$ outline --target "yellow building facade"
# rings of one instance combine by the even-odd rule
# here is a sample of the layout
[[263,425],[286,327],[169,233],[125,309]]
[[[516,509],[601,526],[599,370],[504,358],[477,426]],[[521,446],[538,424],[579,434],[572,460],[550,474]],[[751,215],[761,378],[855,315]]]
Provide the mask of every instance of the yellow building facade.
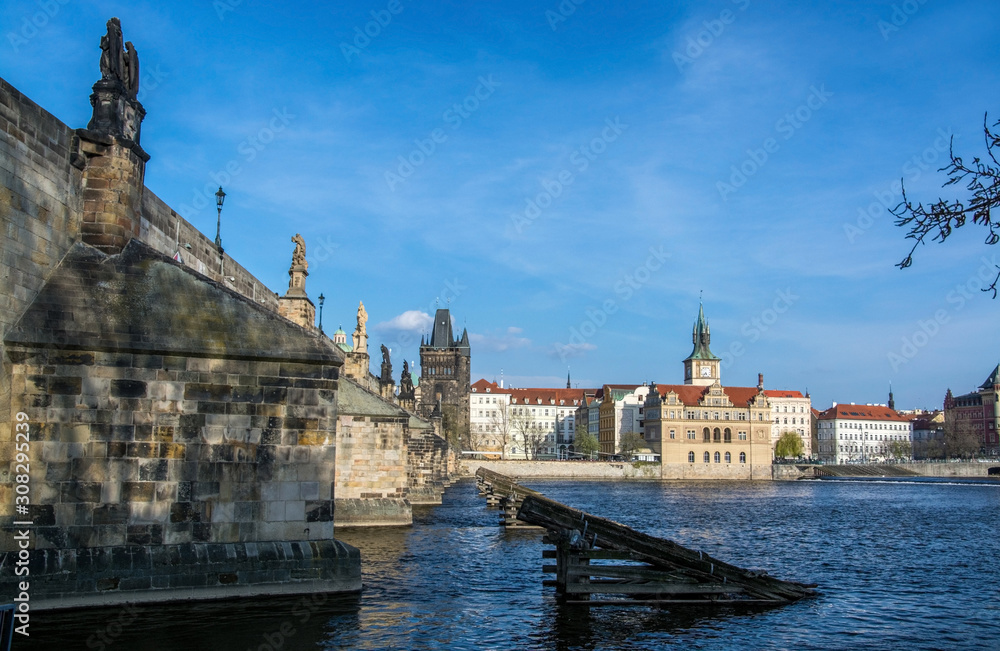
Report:
[[662,479],[771,479],[771,407],[763,387],[763,376],[758,376],[758,387],[726,387],[721,384],[721,360],[710,352],[710,330],[701,308],[692,333],[694,348],[691,355],[683,361],[685,383],[681,385],[652,385],[643,407],[644,438],[651,449],[660,454]]

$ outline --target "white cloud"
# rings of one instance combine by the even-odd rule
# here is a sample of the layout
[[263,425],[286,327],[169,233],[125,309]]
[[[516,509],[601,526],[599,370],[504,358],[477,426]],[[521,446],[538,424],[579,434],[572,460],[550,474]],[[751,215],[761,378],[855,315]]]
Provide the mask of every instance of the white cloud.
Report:
[[433,317],[425,312],[417,310],[409,310],[387,321],[379,323],[372,327],[374,331],[382,333],[399,332],[407,332],[415,334],[424,334],[430,331],[433,323]]
[[582,357],[588,351],[596,350],[597,346],[590,343],[585,342],[577,344],[569,344],[555,343],[548,352],[549,357],[564,361],[571,358]]
[[513,327],[509,327],[504,334],[486,334],[470,333],[469,337],[470,343],[474,348],[494,352],[500,352],[525,347],[531,345],[531,340],[527,338],[516,336],[523,332],[521,328]]

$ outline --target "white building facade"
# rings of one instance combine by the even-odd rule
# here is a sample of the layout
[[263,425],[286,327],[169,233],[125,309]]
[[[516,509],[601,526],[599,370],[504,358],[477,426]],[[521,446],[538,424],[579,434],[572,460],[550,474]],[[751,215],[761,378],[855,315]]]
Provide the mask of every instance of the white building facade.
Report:
[[[573,454],[578,409],[583,405],[586,391],[593,395],[593,390],[574,389],[520,388],[505,388],[482,379],[471,385],[470,402],[470,431],[483,451],[500,453],[502,447],[505,458],[533,458],[546,459],[567,458]],[[501,429],[507,429],[507,437],[503,436]],[[506,437],[506,446],[502,443]]]
[[803,456],[810,459],[813,455],[811,429],[811,398],[798,391],[776,390],[768,390],[763,390],[771,406],[772,427],[771,434],[772,454],[782,434],[789,431],[796,433],[803,442]]
[[835,404],[819,414],[818,419],[817,441],[818,445],[817,456],[821,462],[838,464],[859,463],[882,463],[898,458],[898,452],[905,451],[907,456],[912,455],[913,425],[910,419],[887,407],[879,405]]

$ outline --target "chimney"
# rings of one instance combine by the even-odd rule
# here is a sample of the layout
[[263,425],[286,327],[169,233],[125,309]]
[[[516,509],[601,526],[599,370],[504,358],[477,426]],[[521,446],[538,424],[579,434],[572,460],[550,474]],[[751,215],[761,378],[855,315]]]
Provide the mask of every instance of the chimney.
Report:
[[758,377],[758,383],[757,387],[759,391],[763,391],[763,374],[759,372]]

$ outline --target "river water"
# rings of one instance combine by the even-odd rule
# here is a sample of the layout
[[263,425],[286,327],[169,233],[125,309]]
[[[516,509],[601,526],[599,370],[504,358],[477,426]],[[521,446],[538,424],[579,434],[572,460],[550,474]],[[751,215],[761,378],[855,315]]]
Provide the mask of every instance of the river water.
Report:
[[497,526],[498,514],[478,497],[474,481],[465,480],[448,488],[442,505],[416,509],[413,528],[337,531],[337,537],[362,549],[365,588],[360,596],[272,599],[58,613],[38,612],[32,619],[30,642],[15,640],[14,649],[230,650],[352,649],[738,649],[1000,649],[1000,482],[942,481],[659,482],[525,481],[526,485],[566,504],[705,552],[738,566],[766,569],[774,577],[819,584],[820,596],[787,606],[768,609],[701,608],[670,611],[639,607],[578,608],[558,605],[553,588],[543,587],[541,532],[504,530]]

